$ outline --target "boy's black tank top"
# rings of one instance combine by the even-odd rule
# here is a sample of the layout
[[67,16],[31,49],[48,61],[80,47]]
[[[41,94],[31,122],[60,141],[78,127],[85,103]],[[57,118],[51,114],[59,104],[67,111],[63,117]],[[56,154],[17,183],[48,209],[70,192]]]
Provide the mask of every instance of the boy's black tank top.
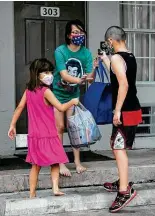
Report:
[[[128,91],[122,107],[121,111],[135,111],[140,109],[140,105],[139,101],[137,97],[136,80],[137,69],[137,65],[135,57],[132,53],[124,52],[117,52],[116,54],[120,55],[124,60],[126,64],[126,75],[128,83]],[[110,69],[110,74],[112,89],[112,102],[113,110],[114,110],[116,105],[118,93],[119,83],[118,83],[116,75],[113,72],[111,66]]]

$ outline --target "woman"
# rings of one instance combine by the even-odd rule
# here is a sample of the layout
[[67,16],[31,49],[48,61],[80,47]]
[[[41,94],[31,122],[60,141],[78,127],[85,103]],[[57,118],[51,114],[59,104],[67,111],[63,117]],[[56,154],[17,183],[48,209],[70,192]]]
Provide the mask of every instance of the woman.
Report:
[[[84,45],[86,36],[86,33],[84,25],[80,20],[72,20],[67,23],[65,33],[65,38],[66,44],[61,45],[55,50],[55,54],[56,70],[54,74],[53,91],[58,100],[62,103],[65,103],[73,98],[76,98],[80,96],[80,92],[79,85],[87,80],[92,81],[94,73],[93,72],[93,61],[91,53]],[[65,126],[64,125],[64,117],[65,113],[59,111],[55,109],[56,126],[57,126],[59,136],[63,144],[63,135]],[[81,165],[80,158],[80,149],[73,148],[74,158],[77,173],[81,173],[87,169]],[[71,176],[71,174],[67,167],[63,164],[60,164],[60,174],[67,176]],[[66,111],[66,114],[68,116],[72,114],[72,108]]]

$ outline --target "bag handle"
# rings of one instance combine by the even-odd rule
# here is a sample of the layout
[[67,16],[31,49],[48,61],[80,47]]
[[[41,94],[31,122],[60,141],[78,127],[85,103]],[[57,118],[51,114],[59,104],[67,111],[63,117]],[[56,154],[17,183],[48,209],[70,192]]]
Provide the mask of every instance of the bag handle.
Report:
[[78,110],[79,113],[79,109],[77,108],[79,108],[84,111],[88,111],[87,110],[81,102],[80,101],[77,105],[73,105],[73,111],[72,116],[75,112],[75,110]]
[[95,81],[96,79],[96,75],[98,74],[100,82],[104,83],[102,82],[104,82],[104,78],[100,72],[98,67],[96,67],[94,73],[95,71]]
[[102,61],[99,59],[99,72],[101,73],[101,77],[103,77],[102,81],[103,80],[104,83],[104,75],[105,75],[108,82],[109,84],[110,82],[110,81],[105,68],[103,65]]

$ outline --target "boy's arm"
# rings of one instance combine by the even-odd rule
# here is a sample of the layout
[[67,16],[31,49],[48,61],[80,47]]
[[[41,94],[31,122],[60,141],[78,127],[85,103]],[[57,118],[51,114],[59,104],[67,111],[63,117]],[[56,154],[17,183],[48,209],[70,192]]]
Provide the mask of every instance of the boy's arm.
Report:
[[124,60],[118,55],[114,55],[111,60],[111,65],[112,69],[116,76],[119,84],[119,86],[117,100],[114,115],[114,120],[113,120],[115,125],[117,125],[121,123],[120,121],[120,117],[121,109],[123,105],[125,99],[128,91],[128,83],[126,75],[126,68]]

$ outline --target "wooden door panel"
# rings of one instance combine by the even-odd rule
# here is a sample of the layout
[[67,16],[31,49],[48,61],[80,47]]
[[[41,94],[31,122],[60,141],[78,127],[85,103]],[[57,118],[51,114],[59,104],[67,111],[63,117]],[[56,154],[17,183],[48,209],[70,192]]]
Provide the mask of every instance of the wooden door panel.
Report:
[[[26,61],[25,63],[26,65],[31,63],[34,59],[39,58],[41,58],[45,56],[45,24],[45,20],[26,20],[26,24],[25,22],[26,28],[26,39],[25,37],[26,43]],[[37,47],[36,45],[37,43]]]
[[75,1],[55,1],[55,6],[59,6],[57,7],[62,6],[67,6],[74,7],[76,3]]
[[[56,41],[55,39],[56,43],[56,47],[58,47],[60,45],[65,43],[65,27],[68,21],[64,20],[62,21],[55,21],[55,25],[56,35]],[[61,36],[64,35],[64,37]]]

